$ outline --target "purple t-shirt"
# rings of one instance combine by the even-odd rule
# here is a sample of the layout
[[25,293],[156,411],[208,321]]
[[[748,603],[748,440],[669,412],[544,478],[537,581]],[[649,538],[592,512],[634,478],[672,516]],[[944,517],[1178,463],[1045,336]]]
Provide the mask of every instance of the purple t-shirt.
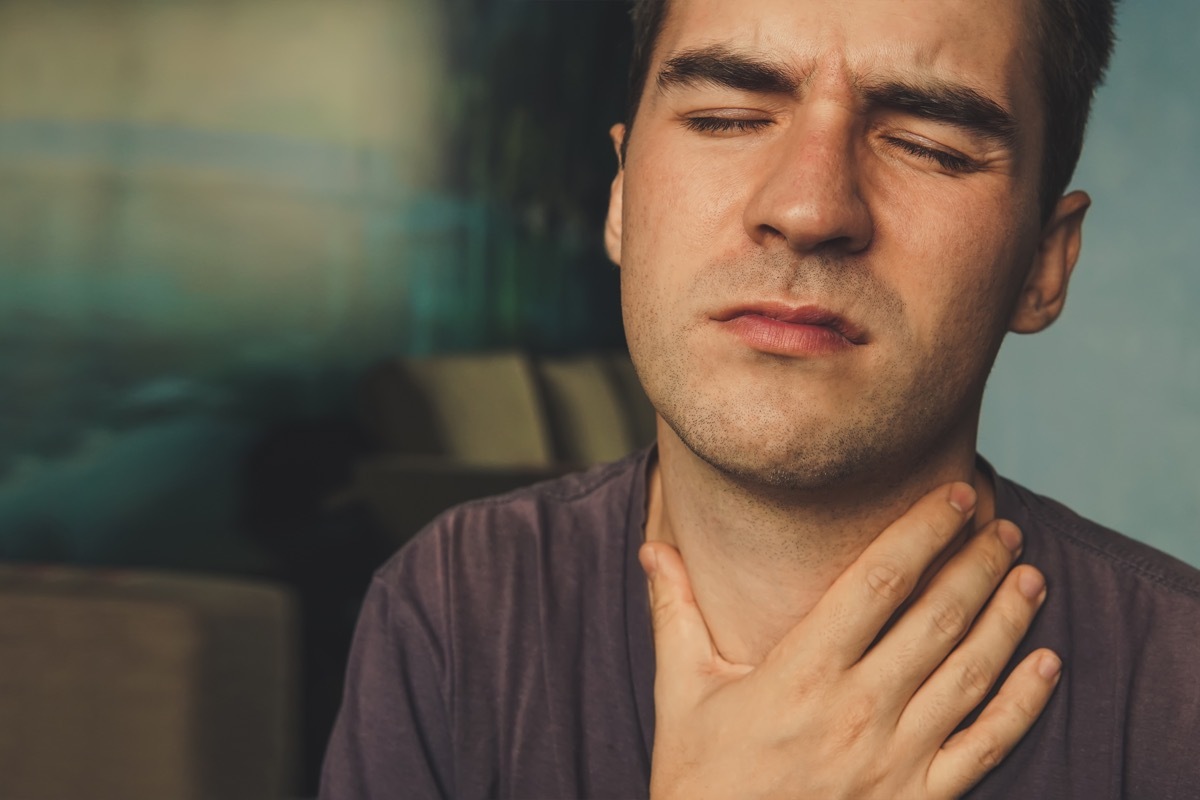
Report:
[[[453,509],[432,523],[378,571],[364,603],[349,664],[344,699],[325,759],[320,796],[326,800],[511,797],[532,800],[647,797],[654,726],[654,657],[646,583],[636,557],[643,535],[649,450],[613,464]],[[1010,756],[967,796],[980,799],[1189,800],[1200,798],[1200,573],[1163,554],[1081,518],[1059,504],[996,477],[996,515],[1016,521],[1026,536],[1023,561],[1039,566],[1051,587],[1047,601],[1011,664],[1041,646],[1063,655],[1064,675],[1043,715]]]

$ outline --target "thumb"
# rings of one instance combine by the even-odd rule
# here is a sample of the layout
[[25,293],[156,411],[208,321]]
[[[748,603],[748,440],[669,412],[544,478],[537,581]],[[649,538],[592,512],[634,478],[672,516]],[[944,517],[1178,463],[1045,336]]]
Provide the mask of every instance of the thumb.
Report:
[[650,595],[657,667],[656,692],[694,687],[704,679],[712,676],[717,653],[706,624],[696,603],[681,555],[675,547],[662,542],[647,542],[639,550],[639,559],[650,583]]

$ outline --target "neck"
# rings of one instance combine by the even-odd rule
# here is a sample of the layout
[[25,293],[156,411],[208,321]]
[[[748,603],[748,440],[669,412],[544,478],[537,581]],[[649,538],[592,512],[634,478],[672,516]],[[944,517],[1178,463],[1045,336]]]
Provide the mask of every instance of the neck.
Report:
[[659,424],[659,457],[650,474],[646,540],[666,541],[678,548],[686,565],[693,592],[720,653],[730,662],[757,665],[787,632],[804,618],[836,579],[884,529],[901,516],[916,500],[940,484],[957,480],[974,484],[979,496],[975,521],[945,551],[941,564],[969,535],[994,517],[994,494],[989,477],[976,467],[973,431],[964,443],[897,480],[875,482],[864,487],[806,493],[763,493],[737,483],[693,454],[660,419]]

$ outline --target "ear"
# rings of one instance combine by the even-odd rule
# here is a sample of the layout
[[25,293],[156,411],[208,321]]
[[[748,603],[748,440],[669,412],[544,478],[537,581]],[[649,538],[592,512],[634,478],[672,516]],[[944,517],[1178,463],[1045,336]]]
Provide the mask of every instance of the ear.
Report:
[[618,170],[610,188],[610,197],[604,235],[605,247],[610,260],[619,267],[621,256],[623,179],[624,171],[621,155],[621,151],[626,125],[619,123],[612,126],[609,131],[618,161]]
[[1083,219],[1092,201],[1085,192],[1077,191],[1066,195],[1060,199],[1050,220],[1043,229],[1038,249],[1013,312],[1009,326],[1011,331],[1023,334],[1039,332],[1053,323],[1063,311],[1069,281],[1081,249]]

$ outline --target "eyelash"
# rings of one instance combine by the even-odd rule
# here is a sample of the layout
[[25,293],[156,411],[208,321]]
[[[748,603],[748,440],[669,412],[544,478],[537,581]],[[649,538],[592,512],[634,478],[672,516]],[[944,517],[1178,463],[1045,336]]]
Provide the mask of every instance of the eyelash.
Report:
[[922,146],[910,141],[894,137],[885,137],[888,141],[911,155],[931,161],[950,172],[961,173],[970,173],[978,170],[978,165],[965,157]]
[[[939,150],[922,146],[910,141],[895,137],[886,137],[888,142],[913,156],[933,162],[947,171],[957,173],[968,173],[976,171],[978,167],[974,162],[966,158]],[[728,132],[745,133],[755,132],[773,124],[771,120],[726,118],[720,117],[692,117],[684,120],[684,125],[690,130],[701,133],[724,133]]]
[[692,117],[684,120],[685,126],[691,130],[703,133],[736,132],[746,133],[760,130],[772,124],[772,120],[713,117]]

